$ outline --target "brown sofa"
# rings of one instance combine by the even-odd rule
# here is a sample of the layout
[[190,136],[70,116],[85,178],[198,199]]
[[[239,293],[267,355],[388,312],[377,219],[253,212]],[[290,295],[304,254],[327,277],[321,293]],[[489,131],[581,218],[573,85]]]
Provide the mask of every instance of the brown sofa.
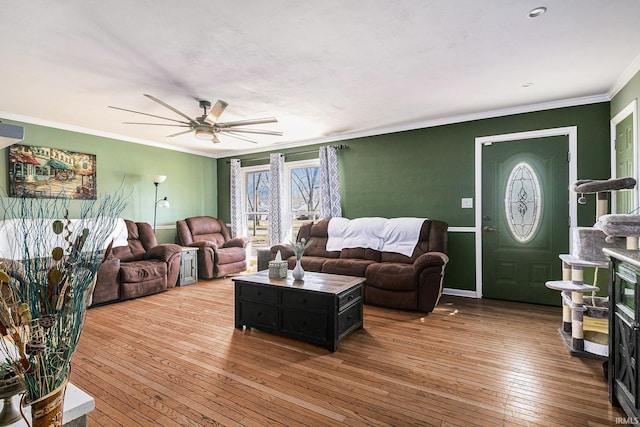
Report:
[[247,264],[246,260],[247,256],[246,247],[249,241],[247,237],[232,237],[224,221],[208,216],[197,216],[176,221],[177,237],[179,244],[198,248],[198,270],[199,278],[206,279],[212,279],[246,271]]
[[[437,303],[441,294],[445,267],[448,261],[447,251],[448,239],[448,223],[435,220],[425,220],[420,231],[419,241],[410,257],[398,253],[386,252],[365,248],[351,248],[338,251],[326,251],[329,219],[325,218],[318,221],[303,224],[298,232],[297,241],[302,239],[311,240],[311,244],[305,251],[301,261],[302,268],[307,271],[365,277],[364,292],[365,303],[393,308],[418,311],[428,313],[432,311]],[[296,259],[289,245],[276,245],[271,248],[271,256],[273,260],[280,249],[283,260],[287,260],[289,269],[295,267]]]
[[93,292],[92,305],[100,304],[139,297],[156,293],[176,286],[180,268],[181,246],[174,244],[158,244],[152,228],[148,223],[125,220],[128,234],[128,246],[114,247],[98,271],[96,284]]

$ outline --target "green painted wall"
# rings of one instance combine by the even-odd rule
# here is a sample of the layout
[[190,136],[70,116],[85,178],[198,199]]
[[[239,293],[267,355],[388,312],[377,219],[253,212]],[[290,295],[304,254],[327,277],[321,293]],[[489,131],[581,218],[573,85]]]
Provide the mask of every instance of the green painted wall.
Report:
[[[153,223],[154,194],[154,186],[148,175],[163,174],[169,178],[158,187],[158,199],[167,195],[171,208],[157,208],[157,235],[159,242],[173,242],[175,238],[175,220],[195,215],[208,215],[217,216],[216,159],[122,141],[42,126],[6,120],[2,122],[19,124],[25,127],[25,139],[19,144],[44,146],[97,155],[97,175],[98,195],[113,193],[122,183],[128,196],[127,205],[121,217],[128,219]],[[0,186],[5,194],[8,187],[8,148],[0,150]],[[70,201],[71,216],[75,215],[73,209],[79,207],[80,201]],[[161,226],[168,226],[173,228],[165,229]]]
[[635,99],[640,98],[640,72],[638,72],[613,98],[611,101],[611,113],[610,117],[612,118],[628,105],[631,102]]
[[[588,105],[501,117],[342,141],[350,148],[339,151],[342,203],[344,217],[380,216],[385,217],[416,216],[444,220],[452,227],[474,227],[475,209],[461,209],[460,198],[474,197],[475,137],[569,126],[578,126],[578,178],[605,179],[609,177],[609,102]],[[450,255],[454,258],[445,278],[445,287],[469,290],[475,289],[474,265],[475,253],[474,238],[468,233],[451,233]],[[220,216],[229,222],[229,165],[226,159],[218,159],[218,211]],[[595,207],[592,200],[588,205],[578,207],[578,225],[591,226],[594,222]]]

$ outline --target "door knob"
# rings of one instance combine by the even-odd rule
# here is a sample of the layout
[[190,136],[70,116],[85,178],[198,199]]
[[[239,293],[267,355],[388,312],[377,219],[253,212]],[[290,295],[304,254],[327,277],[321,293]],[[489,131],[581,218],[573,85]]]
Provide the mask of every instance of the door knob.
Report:
[[493,227],[485,226],[483,227],[483,231],[488,232],[494,232],[497,230]]

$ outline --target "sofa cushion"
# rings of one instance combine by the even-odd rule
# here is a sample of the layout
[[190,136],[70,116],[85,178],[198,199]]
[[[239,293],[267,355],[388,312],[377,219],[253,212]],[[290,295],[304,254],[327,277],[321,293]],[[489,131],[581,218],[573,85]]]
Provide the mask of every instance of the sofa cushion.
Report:
[[429,220],[425,220],[421,228],[418,241],[411,257],[406,256],[399,253],[389,252],[381,252],[381,262],[402,263],[412,264],[421,254],[438,249],[431,249],[430,237],[431,221]]
[[[322,272],[323,265],[328,259],[324,257],[318,257],[308,256],[304,255],[301,260],[301,264],[302,268],[306,271],[318,272]],[[288,263],[288,269],[292,270],[296,264],[296,260],[295,255],[287,259]]]
[[224,230],[218,219],[206,216],[197,216],[184,219],[191,233],[193,241],[207,240],[212,241],[221,246],[225,243]]
[[244,262],[246,258],[246,250],[243,248],[236,247],[220,248],[220,247],[216,249],[217,263],[220,264],[228,264],[236,262]]
[[153,278],[166,278],[167,272],[167,263],[155,260],[143,260],[145,261],[127,262],[122,262],[120,266],[120,280],[124,283],[132,283],[148,281]]
[[365,248],[343,248],[340,253],[340,258],[347,259],[356,259],[369,260],[377,262],[380,262],[381,258],[381,252],[373,249]]
[[356,259],[329,259],[323,264],[322,271],[324,273],[345,275],[350,276],[365,277],[365,271],[370,265],[376,262],[372,260]]
[[407,291],[416,289],[418,281],[415,270],[412,264],[387,262],[385,263],[375,263],[368,266],[365,273],[366,282],[367,286],[373,286],[379,288],[390,290],[399,290]]
[[128,246],[114,247],[112,250],[113,255],[121,260],[121,261],[126,262],[136,261],[144,259],[145,254],[146,252],[142,244],[139,240],[131,240],[130,238]]
[[121,285],[121,294],[120,296],[122,300],[135,298],[153,294],[163,291],[167,289],[166,281],[166,277],[155,277],[145,281],[128,283],[124,282]]
[[224,264],[220,263],[216,264],[217,276],[220,277],[229,275],[244,271],[246,270],[246,262],[244,258],[242,261],[232,262],[233,263]]
[[[340,251],[326,251],[326,245],[328,238],[328,230],[329,218],[325,218],[312,225],[309,231],[308,240],[310,240],[310,245],[304,252],[304,256],[312,256],[330,258],[340,258]],[[298,235],[298,240],[300,240],[302,236]]]

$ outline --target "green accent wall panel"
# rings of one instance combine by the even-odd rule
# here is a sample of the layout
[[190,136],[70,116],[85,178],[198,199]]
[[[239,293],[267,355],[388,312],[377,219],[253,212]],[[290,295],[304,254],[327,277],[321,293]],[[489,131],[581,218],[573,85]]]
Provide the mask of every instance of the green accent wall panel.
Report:
[[475,292],[476,288],[475,279],[475,233],[467,232],[455,232],[449,234],[448,249],[448,253],[450,260],[445,269],[444,287]]
[[[154,186],[148,175],[161,174],[168,176],[167,180],[158,186],[158,199],[167,196],[172,207],[157,209],[157,234],[159,242],[175,242],[175,221],[188,216],[201,215],[217,216],[217,190],[216,176],[217,161],[211,158],[113,139],[25,123],[11,122],[25,127],[25,140],[19,144],[43,146],[97,155],[97,181],[98,197],[106,193],[112,193],[121,186],[127,196],[127,206],[122,214],[122,218],[153,223],[154,193]],[[8,148],[0,150],[0,185],[4,191],[8,188]],[[80,201],[70,201],[71,217],[80,205]]]

